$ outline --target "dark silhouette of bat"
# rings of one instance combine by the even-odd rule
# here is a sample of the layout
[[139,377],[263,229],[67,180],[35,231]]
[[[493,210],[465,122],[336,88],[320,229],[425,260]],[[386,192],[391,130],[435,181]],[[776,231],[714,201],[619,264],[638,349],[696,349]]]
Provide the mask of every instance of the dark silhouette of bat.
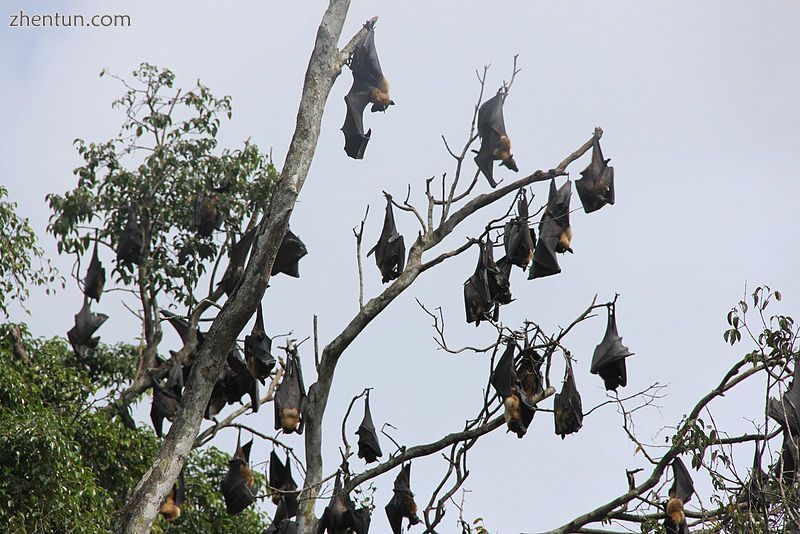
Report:
[[118,236],[117,253],[117,260],[118,264],[129,265],[137,265],[141,262],[142,244],[142,240],[141,229],[137,217],[136,211],[133,205],[130,203],[127,207],[127,218],[125,226]]
[[793,436],[800,436],[800,364],[795,361],[795,366],[792,383],[790,387],[783,395],[780,399],[770,398],[768,406],[768,415],[778,423]]
[[345,97],[346,109],[346,116],[342,129],[345,139],[345,151],[349,157],[356,159],[362,159],[368,143],[371,137],[371,129],[364,134],[363,113],[368,104],[372,103],[371,112],[384,111],[390,106],[395,104],[389,95],[389,85],[382,71],[374,42],[374,32],[373,23],[369,22],[365,26],[367,30],[367,34],[355,47],[349,63],[353,76],[353,84]]
[[798,437],[792,435],[785,427],[783,430],[783,445],[779,461],[776,462],[775,469],[776,475],[782,478],[784,484],[793,485],[798,478],[797,474],[798,465],[800,465],[800,452],[798,449]]
[[276,361],[271,353],[272,341],[265,332],[262,307],[259,302],[256,321],[250,335],[245,336],[244,345],[245,358],[248,368],[252,375],[264,384],[267,377],[269,377],[272,370],[276,366]]
[[747,481],[742,488],[736,500],[737,504],[742,504],[753,510],[761,510],[767,501],[767,497],[766,493],[769,482],[769,477],[761,467],[762,451],[759,447],[758,442],[755,442],[755,450],[753,463],[751,471]]
[[282,519],[279,521],[275,518],[272,523],[263,534],[298,534],[299,530],[299,526],[297,522],[287,519]]
[[232,348],[227,357],[227,361],[228,369],[225,378],[225,393],[228,404],[232,404],[236,402],[241,402],[241,398],[246,394],[250,396],[251,402],[251,406],[253,413],[258,412],[260,405],[259,384],[258,380],[254,377],[236,345]]
[[387,283],[399,277],[403,271],[405,263],[405,248],[403,236],[398,233],[393,214],[391,200],[391,196],[386,194],[387,203],[382,231],[377,244],[367,253],[367,257],[375,252],[375,259],[382,276],[382,282]]
[[[544,362],[544,358],[530,346],[527,346],[521,350],[519,357],[519,364],[516,371],[518,392],[524,408],[530,409],[532,419],[536,404],[533,399],[540,394],[544,392],[544,382],[541,371],[541,367]],[[529,421],[526,426],[531,426]]]
[[[224,377],[215,383],[204,414],[204,418],[211,420],[227,405],[227,398],[225,392]],[[227,367],[224,367],[223,372],[227,372]]]
[[504,225],[504,238],[505,258],[511,265],[515,265],[523,269],[527,268],[533,258],[534,244],[536,238],[534,230],[528,226],[528,219],[529,215],[526,194],[526,190],[522,189],[518,202],[517,209],[517,215]]
[[215,230],[219,230],[223,220],[223,215],[217,206],[217,198],[215,194],[207,194],[204,192],[199,192],[196,197],[195,204],[195,224],[198,235],[205,237],[211,236]]
[[401,534],[403,518],[408,518],[410,526],[420,523],[420,519],[417,515],[417,506],[413,498],[414,494],[410,491],[410,472],[411,464],[409,463],[402,467],[394,482],[393,497],[385,507],[385,511],[393,533],[396,534]]
[[581,172],[582,178],[576,180],[575,185],[580,199],[586,213],[591,213],[600,209],[607,204],[614,205],[614,168],[607,165],[610,159],[604,159],[597,135],[595,135],[593,142],[592,160],[588,167]]
[[223,276],[219,283],[226,295],[230,296],[234,291],[241,280],[243,274],[245,263],[255,236],[256,227],[254,227],[244,233],[240,239],[232,242],[229,252],[229,263]]
[[184,473],[182,469],[175,484],[167,495],[159,510],[159,512],[163,515],[167,522],[172,523],[180,516],[181,512],[181,508],[180,508],[185,500],[185,488]]
[[571,195],[571,183],[568,179],[558,190],[555,185],[555,180],[551,180],[548,202],[539,224],[539,238],[534,251],[532,263],[528,279],[532,279],[557,274],[561,272],[555,253],[573,252],[570,246],[572,237],[572,232],[569,220],[569,207]]
[[564,439],[567,434],[578,432],[582,426],[583,415],[581,398],[576,386],[572,368],[568,363],[567,368],[566,378],[563,384],[561,392],[555,394],[554,403],[554,411],[555,433]]
[[105,269],[103,268],[98,256],[98,245],[95,239],[93,254],[84,279],[84,287],[83,291],[86,296],[99,302],[104,287],[105,279]]
[[510,303],[512,300],[509,277],[510,273],[510,263],[507,270],[500,267],[493,259],[493,253],[494,245],[491,239],[487,235],[485,250],[485,258],[484,263],[487,270],[487,278],[489,286],[489,293],[492,300],[495,304],[493,318],[496,322],[499,317],[499,306]]
[[337,473],[333,494],[330,502],[323,512],[315,530],[316,534],[323,534],[327,532],[331,534],[367,534],[370,520],[369,508],[362,508],[357,511],[349,495],[343,494],[340,473]]
[[478,326],[481,320],[488,320],[493,309],[494,303],[490,292],[487,269],[485,263],[485,243],[479,242],[479,257],[475,272],[470,276],[464,284],[464,294],[466,314],[466,319],[468,323],[474,323]]
[[681,460],[677,457],[672,461],[673,474],[674,476],[673,483],[669,491],[669,499],[666,506],[666,515],[664,523],[665,528],[668,534],[689,534],[689,531],[684,511],[684,506],[690,499],[694,491],[693,482],[687,469]]
[[100,337],[92,337],[98,328],[108,319],[107,315],[100,313],[95,313],[91,311],[89,299],[85,296],[83,306],[79,312],[74,317],[74,326],[67,332],[67,336],[72,346],[74,351],[79,358],[84,359],[88,357],[90,351],[96,348],[99,342]]
[[521,439],[526,433],[534,414],[534,410],[529,406],[523,403],[514,362],[515,342],[509,338],[505,351],[497,363],[490,381],[504,405],[504,416],[508,430],[515,433]]
[[274,398],[275,420],[275,430],[281,429],[287,434],[295,432],[302,435],[304,424],[304,412],[307,401],[299,358],[295,352],[289,352],[287,356],[286,369],[282,381],[276,390]]
[[[190,340],[190,330],[189,323],[186,319],[167,310],[161,309],[160,312],[164,317],[172,326],[181,339],[181,341],[185,346]],[[192,359],[201,346],[204,338],[204,335],[199,328],[195,328],[196,346],[188,358]],[[188,367],[184,369],[184,378],[188,378],[188,373],[189,368]]]
[[151,375],[151,379],[153,390],[150,414],[151,420],[156,434],[159,438],[163,436],[163,420],[166,419],[171,422],[173,421],[178,409],[181,398],[181,393],[180,386],[173,385],[172,387],[163,385]]
[[273,491],[271,498],[272,502],[278,506],[275,516],[276,522],[281,517],[287,519],[296,516],[298,509],[297,492],[297,485],[292,476],[290,462],[287,454],[285,465],[273,450],[270,454],[269,471],[269,483],[270,487]]
[[361,423],[356,433],[359,437],[358,442],[358,457],[364,459],[366,463],[374,462],[383,455],[380,447],[376,430],[372,419],[369,402],[369,393],[367,393],[365,400],[364,415]]
[[255,501],[258,489],[252,472],[249,465],[250,452],[253,440],[242,446],[237,438],[237,448],[229,463],[228,471],[221,484],[221,491],[223,495],[228,513],[234,515],[241,512]]
[[307,249],[299,237],[288,229],[283,238],[271,270],[272,276],[282,273],[292,277],[299,278],[299,260],[308,253]]
[[606,390],[615,390],[619,387],[625,387],[627,383],[627,376],[625,358],[634,355],[627,347],[622,344],[622,338],[618,335],[616,323],[616,313],[615,304],[608,305],[608,316],[607,329],[603,339],[595,349],[591,365],[591,373],[600,375],[603,379]]
[[495,96],[483,103],[479,109],[477,129],[481,140],[481,145],[474,159],[478,167],[493,188],[497,186],[497,182],[493,178],[493,164],[494,160],[500,160],[502,165],[517,173],[518,169],[511,153],[511,143],[506,131],[503,114],[503,104],[507,95],[501,87]]

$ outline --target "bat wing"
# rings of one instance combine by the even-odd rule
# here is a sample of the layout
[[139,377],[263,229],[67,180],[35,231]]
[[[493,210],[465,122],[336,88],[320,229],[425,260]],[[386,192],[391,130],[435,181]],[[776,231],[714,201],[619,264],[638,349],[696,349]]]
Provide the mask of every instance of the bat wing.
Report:
[[281,429],[286,433],[295,432],[302,435],[303,427],[303,414],[306,398],[299,361],[296,356],[290,355],[287,362],[287,367],[284,379],[278,387],[275,395],[276,425],[275,430]]
[[476,164],[487,180],[492,188],[495,188],[498,184],[493,178],[493,164],[494,160],[493,155],[493,148],[490,136],[484,136],[481,141],[481,146],[474,159]]
[[365,410],[363,419],[356,433],[359,437],[358,444],[358,457],[365,459],[366,463],[374,462],[377,458],[382,456],[377,434],[372,418],[368,396],[365,400]]
[[501,89],[495,96],[483,103],[479,109],[477,126],[479,135],[483,138],[487,137],[493,129],[498,135],[506,135],[503,113],[504,94]]
[[104,287],[105,279],[105,269],[103,268],[98,256],[98,248],[97,241],[95,241],[93,253],[84,282],[84,293],[88,298],[93,299],[99,302]]
[[353,530],[354,534],[368,534],[370,524],[371,520],[371,516],[369,508],[363,507],[356,510],[353,515],[354,521]]
[[491,378],[491,383],[498,395],[504,399],[512,395],[516,379],[514,368],[514,357],[515,345],[513,341],[509,341],[503,354],[497,363]]
[[528,280],[553,275],[561,273],[561,269],[558,263],[555,250],[557,238],[541,235],[543,230],[540,227],[540,235],[533,254],[531,266],[529,271]]
[[398,498],[395,494],[385,507],[385,511],[393,534],[401,534],[402,530],[402,522],[403,516],[397,505]]
[[622,344],[622,339],[618,334],[615,319],[615,310],[613,304],[608,310],[608,320],[606,332],[602,341],[595,349],[590,370],[592,374],[599,374],[603,379],[607,390],[615,390],[620,386],[624,387],[627,383],[627,375],[624,359],[634,354]]
[[257,227],[253,227],[242,235],[240,240],[232,244],[229,253],[230,260],[225,272],[219,284],[229,297],[236,288],[241,278],[246,260],[252,245]]
[[573,372],[570,365],[567,371],[567,377],[562,387],[561,393],[556,395],[554,401],[554,410],[555,432],[563,438],[568,434],[578,432],[582,426],[582,422],[583,416],[581,399],[576,387]]
[[382,282],[386,283],[399,277],[403,270],[405,262],[405,248],[403,236],[398,232],[392,210],[391,197],[387,196],[387,202],[384,221],[382,231],[378,241],[374,247],[368,253],[368,255],[375,253],[376,263],[382,275]]
[[693,481],[687,469],[680,458],[676,457],[672,463],[673,474],[674,476],[673,483],[669,491],[670,498],[679,498],[683,503],[688,503],[694,492]]
[[283,273],[295,278],[299,278],[299,260],[308,253],[307,249],[298,236],[287,229],[276,256],[271,272],[272,275]]
[[180,399],[175,393],[168,389],[164,388],[156,382],[154,383],[151,409],[150,414],[152,423],[157,436],[162,438],[163,434],[162,427],[164,419],[173,420],[178,407]]
[[354,76],[362,79],[373,86],[378,86],[384,77],[382,71],[374,41],[374,29],[369,28],[367,34],[355,47],[351,60],[350,66]]
[[253,376],[259,380],[264,384],[266,379],[270,374],[276,363],[275,359],[271,353],[271,344],[272,340],[265,334],[262,305],[259,304],[256,321],[250,335],[246,336],[244,342],[245,358],[249,369]]
[[590,213],[598,210],[607,204],[614,204],[614,169],[607,164],[609,160],[604,159],[598,138],[594,137],[592,159],[588,167],[581,172],[582,178],[576,181],[576,187],[582,204],[586,213]]
[[221,484],[221,489],[225,502],[227,512],[232,515],[240,513],[255,501],[255,496],[251,488],[248,484],[249,478],[246,473],[250,471],[241,460],[235,459],[230,462],[228,471]]
[[345,97],[346,109],[346,115],[344,123],[341,129],[345,137],[345,151],[350,158],[357,159],[362,159],[371,136],[371,130],[364,132],[363,121],[363,116],[364,110],[370,101],[370,88],[357,78],[354,78],[353,86]]

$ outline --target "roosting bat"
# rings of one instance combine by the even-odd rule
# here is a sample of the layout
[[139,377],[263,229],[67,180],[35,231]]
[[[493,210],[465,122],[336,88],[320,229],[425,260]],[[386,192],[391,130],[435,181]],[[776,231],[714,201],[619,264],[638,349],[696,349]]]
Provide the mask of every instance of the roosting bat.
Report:
[[518,168],[511,153],[511,143],[506,131],[503,115],[503,106],[506,95],[505,91],[501,88],[494,97],[488,100],[479,108],[477,129],[481,140],[481,145],[474,159],[477,165],[488,181],[492,188],[496,187],[497,183],[493,178],[493,162],[501,159],[501,165],[506,167],[513,171],[518,173]]
[[299,260],[308,253],[307,249],[299,237],[287,229],[277,253],[276,257],[271,270],[271,275],[276,275],[282,273],[292,277],[299,278]]
[[508,430],[515,433],[521,439],[525,434],[534,414],[534,410],[522,402],[514,361],[515,344],[513,340],[509,340],[506,349],[497,364],[491,378],[491,384],[503,401],[504,407],[504,415]]
[[548,202],[539,224],[539,239],[534,250],[533,259],[528,279],[532,279],[557,274],[561,272],[555,253],[573,252],[570,246],[572,237],[571,227],[569,221],[569,207],[571,195],[571,183],[568,179],[558,190],[555,185],[555,180],[551,180]]
[[668,534],[689,534],[689,532],[684,511],[684,506],[690,499],[694,491],[693,482],[688,471],[680,458],[675,458],[672,463],[673,472],[674,478],[673,483],[669,491],[669,499],[666,506],[666,515],[664,523],[665,528]]
[[595,136],[593,142],[592,160],[589,166],[581,172],[582,177],[575,182],[576,188],[580,199],[586,213],[590,213],[598,210],[607,204],[614,205],[614,168],[607,165],[610,159],[604,159],[599,142],[599,138]]
[[487,278],[489,286],[489,293],[492,300],[496,305],[494,309],[493,320],[497,321],[499,318],[499,306],[510,303],[512,300],[509,277],[510,273],[510,264],[508,264],[509,269],[504,269],[497,265],[493,258],[493,251],[494,245],[491,239],[487,235],[485,250],[485,258],[484,263],[487,270]]
[[[227,398],[225,392],[224,378],[216,382],[213,388],[204,414],[204,418],[211,420],[224,408],[227,403]],[[224,367],[223,372],[227,372],[227,367]]]
[[273,450],[270,454],[269,471],[269,484],[273,491],[271,498],[273,503],[278,505],[275,516],[277,521],[279,517],[278,510],[280,510],[282,517],[289,518],[296,516],[298,510],[297,493],[297,485],[292,476],[290,462],[287,454],[285,465]]
[[103,268],[98,256],[98,246],[97,241],[95,241],[93,253],[84,281],[84,287],[83,291],[86,296],[99,302],[104,287],[105,279],[105,269]]
[[619,387],[625,387],[627,383],[627,376],[625,359],[634,354],[622,344],[622,338],[618,335],[615,317],[615,305],[611,304],[608,308],[608,316],[607,329],[603,339],[594,352],[590,370],[592,374],[598,374],[603,378],[606,390],[615,390]]
[[555,433],[564,439],[567,434],[578,432],[582,426],[583,415],[581,398],[576,386],[572,368],[570,364],[567,365],[567,376],[560,393],[555,393],[554,404]]
[[151,376],[151,380],[153,384],[153,390],[152,403],[150,413],[152,423],[157,436],[162,438],[163,434],[163,420],[166,419],[171,422],[173,421],[181,399],[180,389],[175,387],[165,387],[157,380]]
[[[342,486],[339,473],[336,478],[332,497],[330,503],[325,509],[315,529],[316,534],[322,534],[326,532],[330,534],[367,534],[370,520],[369,509],[363,508],[356,510],[350,496],[342,493]],[[362,511],[366,511],[366,516]]]
[[272,370],[276,364],[276,360],[271,353],[272,341],[265,332],[262,307],[260,302],[257,311],[257,318],[250,335],[246,336],[244,342],[244,349],[247,366],[254,377],[261,381],[262,385],[265,384],[265,379],[270,376]]
[[299,358],[296,353],[290,352],[287,355],[286,369],[282,381],[276,390],[274,398],[275,420],[275,430],[281,429],[287,434],[294,432],[302,435],[304,424],[304,412],[307,400],[303,382],[302,373]]
[[541,371],[541,367],[544,362],[544,358],[531,347],[527,346],[520,353],[520,360],[517,371],[517,380],[520,396],[523,404],[529,407],[536,407],[533,398],[544,392],[544,382]]
[[[173,327],[185,346],[191,339],[189,324],[187,320],[167,310],[161,309],[160,312],[164,317]],[[195,332],[196,346],[190,355],[190,359],[194,356],[201,346],[204,338],[204,335],[199,328],[195,328]]]
[[408,518],[410,525],[415,525],[419,523],[420,519],[417,515],[417,507],[410,489],[410,472],[411,464],[409,463],[402,467],[394,482],[394,495],[385,508],[386,512],[393,534],[401,534],[402,528],[402,518]]
[[159,512],[163,515],[167,522],[172,523],[180,516],[181,512],[181,508],[180,508],[185,500],[185,486],[183,469],[182,469],[174,486],[167,495],[159,510]]
[[214,230],[219,230],[223,220],[223,215],[217,206],[217,198],[214,193],[208,194],[204,192],[199,192],[196,197],[195,204],[195,225],[200,236],[207,237],[211,236]]
[[381,273],[383,283],[387,283],[399,277],[404,268],[405,262],[405,248],[403,236],[399,234],[396,227],[392,209],[391,196],[386,194],[387,203],[382,231],[379,239],[377,243],[367,254],[369,257],[374,251],[376,263]]
[[745,505],[752,510],[761,510],[766,502],[767,497],[766,493],[769,482],[769,477],[761,467],[762,453],[757,442],[755,442],[755,449],[753,465],[747,482],[745,483],[736,499],[737,504]]
[[374,40],[374,29],[372,23],[368,22],[365,26],[367,30],[367,34],[355,47],[349,64],[353,74],[353,83],[345,99],[347,109],[344,123],[341,129],[345,137],[345,151],[351,158],[362,159],[371,135],[371,129],[364,134],[363,119],[363,112],[368,104],[372,103],[371,112],[384,111],[390,106],[395,104],[389,95],[389,84],[383,74],[375,47]]
[[230,247],[229,256],[230,260],[225,272],[219,284],[223,289],[226,295],[230,296],[238,285],[243,274],[245,263],[255,236],[256,227],[253,227],[242,235],[239,241],[234,241]]
[[800,359],[795,364],[793,379],[791,386],[783,395],[780,399],[771,398],[768,407],[768,415],[776,421],[793,436],[800,436]]
[[792,436],[788,430],[784,428],[783,433],[783,445],[780,458],[775,467],[776,475],[781,477],[785,484],[792,485],[798,478],[797,468],[800,463],[800,452],[798,449],[798,436]]
[[225,379],[225,393],[228,403],[241,402],[242,395],[249,394],[251,401],[251,406],[253,413],[258,412],[260,405],[259,385],[258,380],[254,377],[242,356],[237,346],[235,344],[233,348],[229,353],[227,357],[228,370]]
[[249,466],[250,451],[252,446],[253,440],[242,446],[237,438],[237,448],[229,463],[229,469],[221,484],[221,491],[225,501],[227,512],[234,515],[241,512],[255,501],[258,489],[255,482],[255,478]]
[[85,297],[83,306],[79,312],[74,317],[74,327],[68,331],[67,336],[76,354],[81,358],[85,358],[89,350],[96,348],[99,342],[99,337],[91,337],[96,331],[108,318],[106,314],[92,312],[90,308],[89,298]]
[[356,433],[359,437],[358,442],[358,457],[364,459],[366,463],[375,462],[382,454],[374,424],[372,418],[369,403],[369,394],[366,395],[365,402],[364,415],[361,423]]
[[504,229],[504,246],[506,255],[505,257],[508,262],[521,268],[526,269],[532,259],[534,250],[535,234],[534,229],[529,227],[528,222],[529,215],[526,194],[526,190],[522,189],[518,203],[517,216],[505,224]]
[[478,326],[481,320],[498,319],[499,305],[511,302],[511,296],[508,277],[509,271],[496,265],[492,257],[491,249],[493,245],[488,237],[486,243],[479,242],[479,257],[475,272],[464,284],[464,294],[467,323],[475,322]]
[[125,227],[118,236],[117,253],[117,262],[126,265],[131,265],[138,264],[141,260],[142,238],[140,226],[137,219],[136,209],[130,203],[127,207],[127,218]]

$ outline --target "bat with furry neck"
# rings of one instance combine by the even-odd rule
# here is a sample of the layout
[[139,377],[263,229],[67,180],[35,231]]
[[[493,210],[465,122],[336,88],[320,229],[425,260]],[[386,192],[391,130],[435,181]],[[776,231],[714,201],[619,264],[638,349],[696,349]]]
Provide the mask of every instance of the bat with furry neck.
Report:
[[338,472],[336,479],[330,504],[324,510],[315,530],[315,534],[322,534],[326,532],[330,534],[368,534],[370,520],[370,513],[368,508],[361,508],[357,510],[349,495],[342,493],[341,474]]
[[159,512],[163,515],[167,522],[171,523],[181,516],[181,508],[180,508],[185,500],[185,486],[183,469],[181,471],[177,480],[170,491],[167,495],[159,510]]
[[221,491],[225,501],[227,513],[234,515],[238,514],[255,501],[258,489],[256,484],[254,475],[249,465],[250,452],[253,440],[242,446],[237,438],[237,448],[229,463],[228,471],[221,484]]
[[394,494],[392,498],[385,507],[385,511],[393,533],[396,534],[401,534],[402,530],[402,522],[403,518],[409,518],[409,525],[416,525],[421,521],[417,514],[417,506],[414,500],[414,495],[410,489],[410,472],[411,464],[409,463],[402,467],[394,482]]
[[582,410],[582,401],[576,386],[572,366],[567,363],[567,375],[562,387],[561,393],[555,393],[554,404],[554,411],[555,433],[564,439],[567,434],[578,432],[582,426],[583,415]]
[[105,269],[103,268],[98,256],[98,244],[95,239],[93,253],[84,281],[84,287],[83,291],[86,296],[99,302],[104,287],[105,279]]
[[518,168],[511,152],[511,143],[506,131],[503,114],[503,106],[506,95],[502,87],[495,96],[483,103],[479,109],[477,125],[478,133],[481,139],[481,145],[474,159],[478,167],[493,188],[497,186],[497,182],[493,179],[493,161],[501,160],[501,165],[506,167],[513,171],[518,173]]
[[133,205],[129,204],[127,207],[127,215],[126,224],[118,236],[117,251],[117,262],[128,266],[137,264],[141,261],[142,245],[142,240],[141,229],[137,218],[137,214]]
[[569,220],[569,208],[571,196],[571,181],[567,180],[560,188],[556,188],[555,180],[551,180],[548,202],[539,224],[539,237],[533,255],[533,259],[528,279],[532,279],[557,274],[562,272],[555,253],[573,252],[571,246],[572,232]]
[[353,76],[353,83],[345,98],[346,108],[346,116],[342,129],[345,139],[345,151],[349,157],[356,159],[363,159],[364,153],[371,136],[371,129],[365,133],[363,123],[363,116],[364,110],[368,104],[372,103],[371,112],[384,111],[390,106],[395,104],[389,95],[389,84],[382,71],[374,42],[374,29],[372,23],[366,23],[367,32],[364,37],[355,47],[349,63]]
[[515,433],[518,438],[523,438],[533,418],[534,409],[523,400],[523,396],[515,369],[514,356],[516,345],[513,340],[509,340],[503,354],[497,363],[491,378],[491,383],[502,400],[504,405],[504,416],[508,430]]
[[367,256],[375,254],[376,263],[381,273],[383,283],[387,283],[399,277],[404,268],[405,262],[405,248],[403,236],[398,233],[392,209],[391,196],[386,195],[387,202],[384,221],[382,231],[379,240],[373,248],[367,252]]
[[591,213],[600,209],[607,204],[613,205],[615,201],[614,184],[614,168],[607,165],[610,159],[604,159],[599,142],[599,137],[595,135],[593,142],[592,160],[588,167],[581,172],[582,178],[576,180],[575,185],[580,199],[586,213]]
[[675,458],[672,463],[673,473],[674,476],[673,483],[669,491],[669,499],[666,505],[666,514],[664,526],[668,534],[688,534],[689,532],[684,510],[684,506],[690,499],[694,491],[693,482],[687,469],[680,458]]
[[608,308],[608,318],[607,329],[603,339],[594,352],[590,372],[594,374],[599,374],[603,379],[606,390],[615,390],[619,387],[625,387],[627,383],[627,375],[625,358],[634,355],[627,347],[622,344],[622,338],[618,335],[616,321],[615,304],[611,304]]
[[304,387],[300,362],[299,358],[296,353],[289,351],[287,355],[286,369],[282,380],[275,393],[274,399],[275,421],[275,430],[282,430],[287,434],[295,432],[302,435],[304,424],[304,418],[303,414],[307,401],[306,393]]

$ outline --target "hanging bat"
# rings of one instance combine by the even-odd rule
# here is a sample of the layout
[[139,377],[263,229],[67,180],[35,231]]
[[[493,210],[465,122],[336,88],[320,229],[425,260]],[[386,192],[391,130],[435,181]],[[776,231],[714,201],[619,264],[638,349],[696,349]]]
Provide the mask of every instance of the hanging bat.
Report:
[[769,482],[769,476],[765,473],[761,467],[762,454],[760,451],[758,442],[755,442],[755,449],[753,465],[748,480],[742,488],[736,500],[737,504],[742,504],[753,510],[761,510],[766,503],[768,498],[766,494]]
[[369,394],[366,395],[365,402],[364,415],[361,423],[356,433],[359,437],[358,442],[358,457],[364,459],[366,463],[375,462],[382,454],[374,424],[372,418],[369,403]]
[[515,433],[520,439],[524,436],[533,417],[534,410],[522,402],[521,394],[514,363],[514,354],[516,346],[513,340],[509,339],[505,351],[497,363],[490,381],[504,405],[504,416],[508,430]]
[[544,358],[536,351],[532,347],[526,346],[520,353],[520,360],[517,372],[517,378],[519,394],[524,405],[536,407],[532,399],[544,392],[544,382],[541,371],[541,367],[544,362]]
[[232,515],[238,514],[254,502],[257,495],[257,487],[254,475],[250,468],[249,463],[250,452],[253,442],[252,440],[243,446],[240,446],[240,442],[237,438],[237,448],[229,463],[228,471],[221,484],[221,489],[225,502],[227,512]]
[[142,244],[142,240],[141,229],[137,217],[136,211],[133,205],[129,204],[127,207],[127,218],[125,226],[118,236],[117,253],[117,260],[118,264],[129,265],[137,265],[141,262]]
[[556,253],[573,252],[570,246],[572,237],[571,227],[569,221],[569,207],[571,195],[571,183],[568,179],[558,190],[555,185],[555,180],[551,180],[548,202],[539,224],[539,239],[534,250],[533,259],[528,279],[533,279],[560,273],[561,269],[557,260]]
[[108,318],[106,314],[92,312],[90,308],[89,298],[85,297],[83,306],[79,312],[74,317],[74,327],[67,332],[67,336],[76,354],[81,358],[86,358],[89,351],[97,347],[99,341],[99,337],[91,337],[96,331]]
[[791,435],[796,436],[800,435],[800,360],[795,365],[792,384],[780,399],[771,398],[768,405],[768,415],[781,425],[784,429],[789,431]]
[[299,260],[307,254],[307,249],[299,237],[287,229],[279,248],[274,262],[271,271],[272,276],[282,273],[295,278],[299,278]]
[[93,254],[84,280],[84,287],[83,291],[86,296],[99,302],[104,287],[105,279],[105,269],[103,268],[98,256],[98,245],[95,239]]
[[337,473],[332,497],[328,505],[324,510],[315,530],[316,534],[323,534],[326,532],[330,534],[346,534],[350,533],[361,534],[367,534],[367,530],[362,530],[363,526],[357,521],[355,507],[350,497],[342,492],[341,474]]
[[526,194],[526,190],[522,188],[518,203],[517,212],[517,216],[505,224],[504,229],[504,246],[506,255],[505,257],[509,263],[525,270],[533,258],[534,244],[536,238],[534,229],[528,226],[528,219],[529,215]]
[[582,177],[575,182],[579,197],[586,213],[591,213],[600,209],[607,204],[614,205],[614,168],[607,165],[610,159],[604,159],[599,142],[599,137],[595,135],[593,142],[592,160],[588,167],[581,172]]
[[[297,485],[292,476],[290,462],[287,454],[285,465],[273,450],[270,454],[269,471],[269,485],[273,492],[271,496],[272,502],[278,505],[282,515],[288,518],[296,516],[298,510],[297,493]],[[279,518],[278,513],[276,510],[276,518]]]
[[511,153],[511,143],[506,131],[503,115],[503,105],[507,93],[501,88],[496,95],[480,106],[478,113],[478,133],[481,139],[481,145],[474,160],[480,170],[485,176],[492,188],[496,187],[497,183],[493,178],[493,164],[494,160],[500,160],[502,165],[517,173],[518,169]]
[[392,209],[391,196],[386,194],[387,203],[382,231],[377,244],[367,253],[367,257],[375,252],[375,259],[382,276],[382,281],[384,284],[399,277],[403,271],[405,263],[405,248],[403,236],[399,234],[396,227]]
[[622,344],[622,338],[618,335],[615,316],[615,304],[611,304],[608,308],[608,318],[607,329],[603,339],[595,349],[592,360],[590,373],[599,374],[603,379],[606,390],[615,390],[619,387],[625,387],[627,383],[627,376],[625,358],[635,354]]
[[299,358],[296,352],[287,352],[286,370],[282,381],[276,390],[274,398],[275,420],[275,430],[281,429],[287,434],[295,432],[299,434],[303,433],[304,421],[303,414],[307,401]]
[[199,235],[203,237],[208,237],[212,235],[215,230],[219,230],[223,221],[223,215],[217,206],[217,197],[214,193],[208,194],[202,191],[197,194],[195,202],[195,226]]
[[488,320],[491,316],[492,311],[495,303],[491,293],[489,281],[489,273],[486,267],[485,243],[479,242],[479,257],[475,272],[467,280],[464,284],[464,295],[466,314],[466,319],[468,323],[474,323],[478,326],[481,320]]
[[299,534],[299,527],[298,522],[287,519],[278,520],[274,519],[272,524],[264,532],[264,534]]
[[266,334],[264,326],[263,311],[260,302],[257,311],[257,318],[250,335],[246,336],[244,342],[244,348],[246,364],[252,375],[260,381],[263,386],[267,378],[276,364],[276,359],[271,355],[272,340]]
[[394,482],[393,497],[385,507],[385,511],[393,533],[396,534],[401,534],[402,528],[402,518],[408,518],[410,526],[420,523],[420,519],[417,515],[417,506],[413,498],[414,494],[410,491],[410,472],[411,464],[409,463],[402,467]]
[[225,272],[218,285],[223,288],[224,292],[229,296],[233,293],[240,281],[243,274],[245,263],[255,236],[256,227],[253,227],[242,235],[239,241],[234,240],[230,248],[229,255],[230,260]]
[[689,473],[682,461],[676,457],[672,463],[673,472],[674,478],[673,483],[669,491],[669,499],[666,506],[666,515],[664,523],[667,534],[689,534],[688,527],[684,511],[684,506],[690,499],[694,491],[693,482]]
[[347,111],[344,123],[341,129],[345,137],[345,151],[349,157],[356,159],[362,159],[368,143],[371,137],[371,129],[364,134],[363,119],[364,110],[368,104],[372,103],[371,112],[384,111],[390,106],[395,104],[389,95],[389,84],[383,74],[375,47],[373,23],[369,22],[365,25],[368,34],[355,46],[349,65],[353,74],[353,83],[345,98]]
[[150,413],[151,421],[157,436],[162,438],[163,434],[163,419],[173,422],[181,399],[180,391],[175,392],[175,388],[165,387],[151,376],[153,387],[152,403]]
[[225,394],[228,404],[232,404],[235,402],[241,402],[241,398],[246,394],[250,395],[251,403],[251,408],[254,413],[258,412],[260,405],[259,385],[258,381],[252,374],[241,354],[235,343],[227,358],[228,369],[225,379]]
[[491,239],[487,236],[486,240],[484,264],[487,270],[487,278],[489,286],[489,293],[492,300],[495,304],[493,320],[497,321],[499,317],[499,306],[510,303],[512,299],[509,276],[510,270],[500,268],[495,262],[493,258],[493,251],[494,245]]
[[581,398],[576,386],[572,368],[570,364],[567,364],[567,375],[560,393],[555,393],[554,404],[554,411],[555,433],[564,439],[567,434],[571,434],[579,431],[582,426],[583,415]]
[[785,485],[793,485],[798,478],[797,468],[800,463],[800,452],[798,449],[798,437],[792,435],[785,427],[783,430],[783,445],[779,461],[775,465],[776,476],[780,476]]
[[204,418],[211,420],[227,405],[227,398],[225,388],[225,377],[227,374],[228,368],[227,363],[222,368],[213,388],[204,414]]
[[180,508],[185,500],[185,490],[184,473],[182,469],[175,484],[166,497],[159,510],[159,512],[163,515],[167,522],[172,523],[181,515],[181,508]]

